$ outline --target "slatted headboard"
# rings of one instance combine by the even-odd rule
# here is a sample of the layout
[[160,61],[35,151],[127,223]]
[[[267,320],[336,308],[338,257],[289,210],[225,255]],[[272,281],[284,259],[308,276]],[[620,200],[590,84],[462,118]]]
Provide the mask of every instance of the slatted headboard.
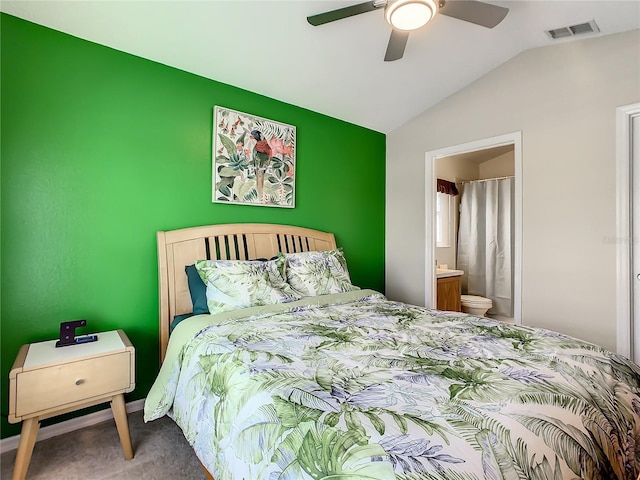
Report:
[[161,231],[157,233],[158,253],[159,295],[160,362],[164,359],[169,339],[170,324],[175,315],[192,312],[192,304],[184,267],[193,264],[196,260],[211,259],[247,260],[259,258],[270,258],[279,252],[288,253],[325,250],[336,248],[335,238],[333,234],[305,228],[284,225],[266,224],[224,224],[180,229],[171,231]]

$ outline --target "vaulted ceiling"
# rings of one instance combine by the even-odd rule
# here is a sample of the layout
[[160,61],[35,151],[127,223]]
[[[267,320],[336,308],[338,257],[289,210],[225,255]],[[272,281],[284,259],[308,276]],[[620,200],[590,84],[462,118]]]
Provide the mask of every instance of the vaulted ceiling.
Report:
[[[492,30],[440,14],[422,29],[411,33],[403,59],[384,63],[383,58],[391,30],[381,9],[316,27],[306,23],[307,16],[357,3],[359,1],[279,1],[269,0],[197,1],[179,0],[147,1],[107,0],[103,1],[3,0],[0,5],[3,12],[94,42],[379,131],[388,133],[524,50],[640,28],[640,1],[590,1],[576,0],[547,1],[537,0],[488,2],[509,8],[507,18]],[[596,20],[600,32],[554,40],[546,34],[546,30],[584,23]]]

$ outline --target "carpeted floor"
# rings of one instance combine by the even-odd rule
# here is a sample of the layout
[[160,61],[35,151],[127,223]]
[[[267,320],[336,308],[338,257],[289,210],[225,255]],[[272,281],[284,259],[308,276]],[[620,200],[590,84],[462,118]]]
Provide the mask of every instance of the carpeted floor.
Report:
[[[116,428],[113,420],[45,440],[36,443],[27,476],[27,480],[135,480],[141,479],[156,480],[204,480],[205,476],[196,457],[177,425],[167,417],[145,424],[142,418],[142,412],[135,412],[128,415],[131,436],[134,452],[134,459],[125,462]],[[0,478],[10,480],[13,469],[16,450],[0,455]]]

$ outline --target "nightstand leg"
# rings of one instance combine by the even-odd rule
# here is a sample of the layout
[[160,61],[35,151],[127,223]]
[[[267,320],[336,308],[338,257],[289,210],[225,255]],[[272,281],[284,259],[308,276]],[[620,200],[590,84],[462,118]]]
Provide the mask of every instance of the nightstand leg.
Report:
[[23,423],[12,478],[14,480],[25,480],[27,472],[40,425],[38,418],[35,417],[24,420]]
[[111,401],[111,406],[118,433],[124,453],[125,460],[130,460],[134,457],[128,424],[127,414],[123,394],[120,394],[113,397]]

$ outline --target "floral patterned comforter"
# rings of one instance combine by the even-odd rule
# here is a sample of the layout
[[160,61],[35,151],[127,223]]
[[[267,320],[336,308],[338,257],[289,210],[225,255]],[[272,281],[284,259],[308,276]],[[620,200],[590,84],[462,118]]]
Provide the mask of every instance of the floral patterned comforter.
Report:
[[390,301],[377,292],[364,290],[301,300],[288,304],[254,308],[213,316],[200,316],[181,322],[172,335],[167,358],[145,404],[146,422],[168,413],[180,426],[190,444],[216,480],[397,479],[409,480],[426,479],[468,480],[475,479],[606,479],[635,480],[640,472],[640,368],[628,360],[592,344],[546,330],[504,324],[489,319],[442,312]]

